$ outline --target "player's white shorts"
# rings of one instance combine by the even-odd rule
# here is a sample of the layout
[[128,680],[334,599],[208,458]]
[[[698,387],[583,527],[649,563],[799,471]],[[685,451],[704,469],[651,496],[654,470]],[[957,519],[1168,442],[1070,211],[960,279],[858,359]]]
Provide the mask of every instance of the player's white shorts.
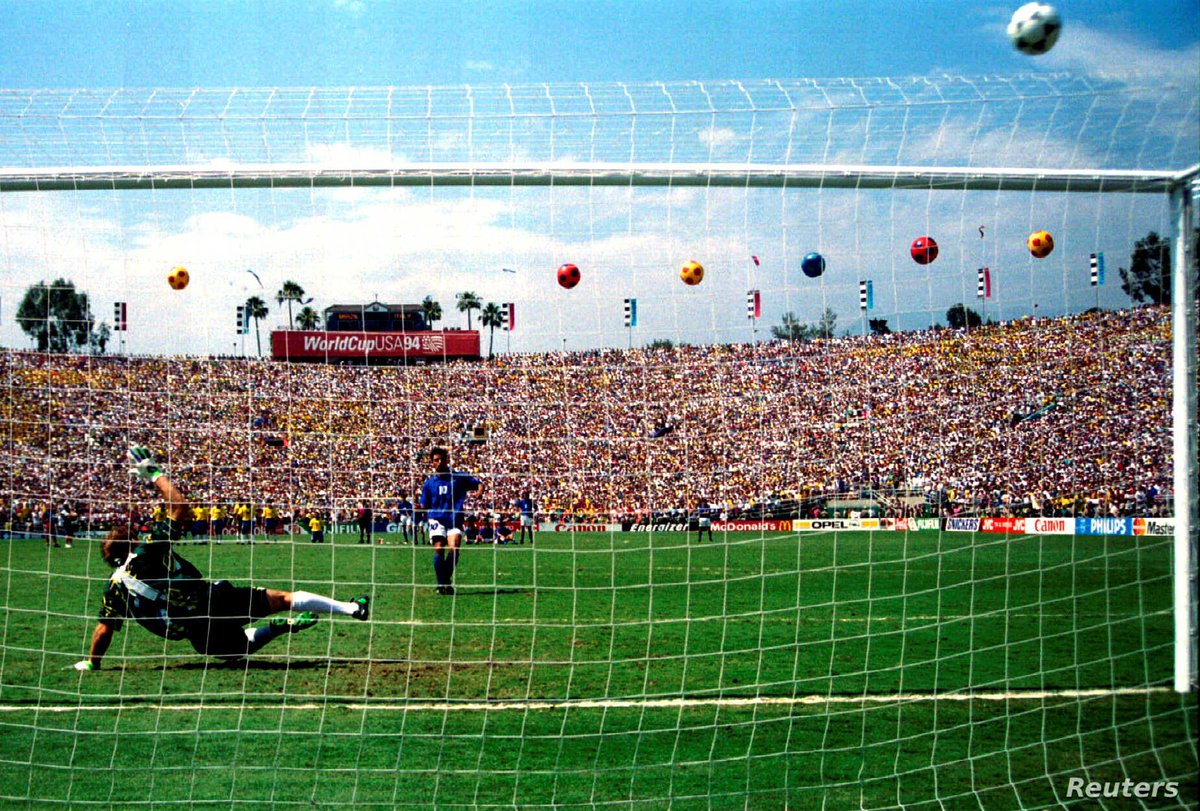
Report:
[[698,524],[700,529],[710,529],[712,524],[711,518],[703,517],[698,519]]
[[411,515],[401,514],[399,518],[399,523],[402,528],[407,529],[411,529],[413,526],[413,519]]
[[523,527],[533,528],[533,516],[523,514],[520,518],[520,525]]
[[435,538],[446,538],[450,531],[458,532],[462,536],[462,530],[456,527],[444,525],[435,519],[428,519],[428,524],[429,536],[431,540]]

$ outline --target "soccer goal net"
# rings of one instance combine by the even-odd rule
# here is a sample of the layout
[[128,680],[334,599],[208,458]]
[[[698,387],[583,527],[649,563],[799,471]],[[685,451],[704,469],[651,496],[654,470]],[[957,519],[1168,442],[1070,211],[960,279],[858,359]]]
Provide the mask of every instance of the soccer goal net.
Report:
[[1039,76],[336,89],[0,91],[0,541],[0,804],[39,807],[1050,808],[1088,797],[1160,807],[1195,807],[1195,182],[1200,150],[1200,98],[1194,78]]

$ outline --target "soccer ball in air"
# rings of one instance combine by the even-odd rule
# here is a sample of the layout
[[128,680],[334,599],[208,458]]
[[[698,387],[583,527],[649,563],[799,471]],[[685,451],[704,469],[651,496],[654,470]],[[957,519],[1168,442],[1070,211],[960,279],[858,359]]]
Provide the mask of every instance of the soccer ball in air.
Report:
[[1054,242],[1052,236],[1046,231],[1042,230],[1031,233],[1027,240],[1027,246],[1031,254],[1035,257],[1040,259],[1048,256],[1052,251],[1054,247]]
[[1044,3],[1031,2],[1022,6],[1015,11],[1007,28],[1008,35],[1016,48],[1023,53],[1031,55],[1042,55],[1051,49],[1059,37],[1062,27],[1060,15],[1054,7]]
[[184,290],[188,285],[190,280],[190,276],[187,270],[182,267],[174,267],[167,276],[168,285],[174,290]]
[[816,278],[822,275],[825,270],[825,260],[823,256],[816,252],[811,252],[802,258],[801,267],[804,274],[810,278]]
[[914,261],[922,265],[926,265],[932,262],[937,258],[939,249],[937,243],[932,237],[926,236],[921,236],[913,241],[910,248],[910,253]]
[[690,261],[683,265],[680,271],[680,277],[683,282],[691,287],[700,284],[704,277],[704,269],[698,262]]
[[557,275],[558,284],[565,289],[572,289],[578,284],[581,278],[581,274],[579,269],[576,265],[569,263],[565,263],[558,268]]

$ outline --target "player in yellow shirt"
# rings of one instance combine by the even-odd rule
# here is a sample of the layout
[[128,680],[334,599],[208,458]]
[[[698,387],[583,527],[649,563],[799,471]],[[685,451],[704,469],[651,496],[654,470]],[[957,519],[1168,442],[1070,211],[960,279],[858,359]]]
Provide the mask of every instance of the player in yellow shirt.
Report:
[[244,503],[237,503],[233,509],[233,514],[237,522],[237,535],[239,541],[244,541],[250,538],[252,531],[252,512],[248,505]]
[[226,519],[226,512],[224,508],[218,504],[214,504],[209,510],[210,516],[211,532],[217,543],[221,543],[221,539],[224,531]]
[[269,540],[275,532],[277,524],[277,511],[269,504],[264,504],[261,510],[261,514],[263,529]]
[[308,519],[308,527],[311,533],[311,543],[325,543],[324,530],[324,524],[318,513],[313,513]]
[[192,524],[192,537],[202,537],[207,532],[207,511],[204,506],[197,504],[192,506],[191,510]]

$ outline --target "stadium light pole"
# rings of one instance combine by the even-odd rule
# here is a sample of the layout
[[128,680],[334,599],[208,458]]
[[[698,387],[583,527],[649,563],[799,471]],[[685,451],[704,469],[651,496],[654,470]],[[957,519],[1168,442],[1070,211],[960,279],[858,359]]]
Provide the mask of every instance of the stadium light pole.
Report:
[[1175,644],[1174,689],[1181,694],[1191,692],[1196,686],[1197,651],[1196,626],[1196,539],[1198,512],[1196,487],[1197,465],[1197,330],[1196,283],[1192,268],[1192,194],[1200,173],[1194,170],[1172,188],[1170,197],[1175,241],[1172,254],[1173,444],[1175,507],[1173,589]]

